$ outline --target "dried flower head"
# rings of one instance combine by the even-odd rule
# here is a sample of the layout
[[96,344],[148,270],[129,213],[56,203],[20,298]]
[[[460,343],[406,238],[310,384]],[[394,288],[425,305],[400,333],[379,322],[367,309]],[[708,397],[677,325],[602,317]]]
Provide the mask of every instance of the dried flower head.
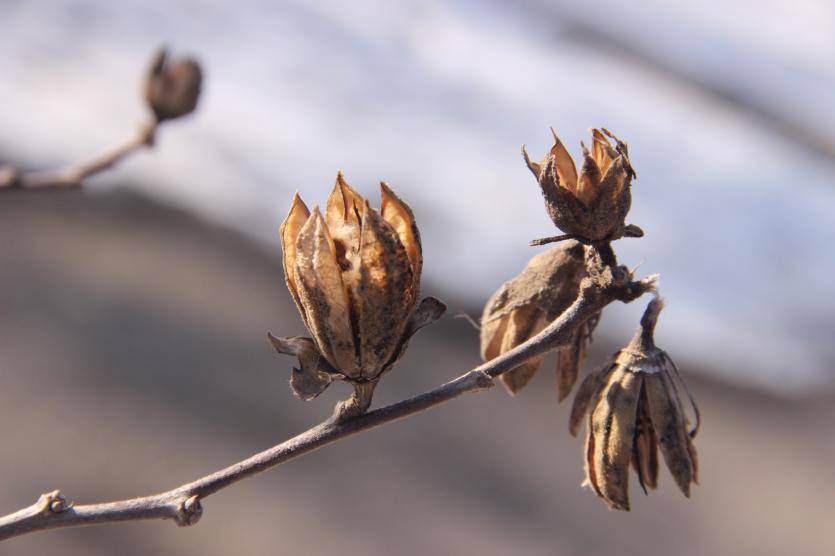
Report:
[[188,58],[169,60],[166,49],[162,49],[155,55],[147,76],[145,94],[147,104],[154,114],[157,122],[178,118],[191,113],[196,107],[200,95],[202,78],[201,68],[195,60]]
[[528,167],[537,179],[542,190],[547,210],[555,225],[570,237],[587,243],[613,240],[628,235],[638,236],[643,234],[636,226],[626,226],[625,219],[631,204],[630,184],[635,175],[629,159],[627,145],[604,128],[591,130],[592,140],[591,151],[582,142],[583,163],[578,174],[574,161],[552,129],[555,144],[539,163],[533,162],[523,145],[523,154]]
[[[403,354],[409,338],[421,327],[439,318],[446,307],[435,298],[426,298],[418,305],[422,255],[419,233],[411,210],[385,183],[381,183],[381,208],[376,212],[345,180],[340,171],[323,215],[317,206],[311,213],[298,195],[294,196],[290,210],[280,229],[286,283],[301,316],[313,338],[271,338],[279,353],[298,355],[301,369],[294,369],[291,385],[296,395],[303,399],[313,399],[334,379],[347,380],[355,385],[372,384]],[[371,386],[366,393],[370,404]]]
[[[481,321],[481,355],[486,362],[512,349],[534,336],[564,311],[578,295],[581,281],[584,275],[584,245],[570,240],[533,257],[520,274],[500,287],[486,304]],[[586,347],[598,319],[595,317],[585,324],[575,335],[570,345],[559,352],[556,372],[558,397],[561,402],[568,394],[576,381],[579,368],[585,356]],[[533,359],[501,375],[500,379],[511,394],[515,394],[529,382],[540,366],[545,355]]]
[[654,345],[653,331],[664,302],[657,297],[648,306],[636,335],[627,347],[619,351],[610,365],[586,378],[578,389],[570,417],[570,432],[576,436],[583,416],[588,415],[586,446],[586,483],[614,509],[629,511],[628,476],[630,464],[634,467],[644,492],[657,486],[659,448],[674,479],[684,494],[689,497],[691,483],[697,482],[697,455],[692,441],[698,430],[700,416],[691,396],[690,401],[694,409],[696,424],[691,431],[673,377],[668,370],[670,366],[683,386],[679,372],[668,355]]

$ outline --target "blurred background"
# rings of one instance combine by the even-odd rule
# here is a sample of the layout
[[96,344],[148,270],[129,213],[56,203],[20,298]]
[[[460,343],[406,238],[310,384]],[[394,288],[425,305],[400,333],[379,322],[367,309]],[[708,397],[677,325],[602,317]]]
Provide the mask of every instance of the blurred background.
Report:
[[[576,157],[590,126],[605,126],[628,141],[637,172],[629,221],[645,229],[646,238],[617,242],[620,259],[645,274],[660,272],[667,305],[656,339],[680,364],[702,406],[701,483],[687,502],[664,474],[659,491],[646,498],[635,488],[631,514],[614,513],[581,486],[583,443],[567,435],[567,404],[557,405],[549,367],[515,400],[498,388],[317,452],[212,496],[199,526],[185,530],[155,522],[40,533],[1,544],[0,554],[172,554],[392,554],[748,554],[831,554],[835,405],[835,295],[830,284],[835,265],[835,5],[822,1],[613,2],[493,1],[219,2],[3,0],[0,4],[0,162],[48,169],[83,160],[130,135],[147,116],[139,93],[150,56],[161,43],[200,59],[206,75],[198,113],[160,129],[156,147],[91,180],[83,192],[15,192],[0,198],[0,514],[28,505],[42,492],[59,487],[78,504],[162,491],[238,460],[316,423],[347,390],[336,387],[311,404],[293,400],[286,383],[292,360],[274,355],[264,335],[303,333],[283,283],[277,229],[296,189],[310,205],[324,202],[339,168],[360,192],[376,200],[378,180],[385,179],[414,209],[424,242],[424,293],[442,297],[451,307],[446,319],[418,334],[402,364],[378,389],[377,404],[393,402],[456,376],[478,363],[477,332],[454,314],[479,315],[486,298],[537,252],[527,241],[556,233],[518,149],[524,143],[536,158],[549,147],[551,125]],[[643,304],[607,308],[587,366],[599,365],[632,335]]]

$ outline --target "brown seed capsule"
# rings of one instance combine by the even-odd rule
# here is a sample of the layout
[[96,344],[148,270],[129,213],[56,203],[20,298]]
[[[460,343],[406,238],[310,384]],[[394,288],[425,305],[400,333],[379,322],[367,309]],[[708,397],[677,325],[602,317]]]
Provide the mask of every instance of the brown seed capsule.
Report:
[[696,427],[688,432],[688,422],[668,365],[678,372],[668,355],[654,345],[653,331],[664,301],[657,297],[648,306],[636,335],[627,347],[619,351],[609,366],[588,376],[579,388],[571,413],[570,432],[576,436],[583,413],[588,415],[586,446],[586,482],[614,509],[629,511],[628,474],[630,465],[635,468],[640,484],[644,490],[657,487],[658,465],[659,448],[674,479],[684,494],[689,497],[690,484],[697,481],[697,466],[696,453],[692,441],[698,431],[699,415],[695,405]]
[[637,227],[627,226],[624,221],[631,205],[630,183],[636,175],[629,160],[627,145],[604,128],[591,130],[592,138],[592,148],[590,152],[581,142],[584,160],[579,173],[571,156],[553,131],[554,144],[541,162],[533,162],[523,145],[523,154],[527,165],[540,184],[548,213],[556,226],[570,236],[585,242],[610,241],[628,235],[643,235]]
[[[565,310],[578,295],[580,282],[584,275],[584,246],[577,242],[569,241],[533,257],[522,272],[495,292],[486,305],[481,320],[481,355],[486,362],[514,348],[538,333]],[[566,397],[576,380],[579,368],[585,355],[586,345],[598,318],[594,318],[579,330],[569,346],[560,351],[556,372],[558,395],[560,401]],[[530,360],[500,376],[502,382],[511,394],[515,394],[529,382],[543,361],[542,356]]]
[[323,213],[316,207],[311,214],[297,193],[280,230],[286,283],[312,338],[270,338],[279,352],[298,356],[302,368],[294,370],[291,385],[301,399],[316,397],[334,378],[359,383],[373,382],[401,356],[408,340],[419,328],[439,318],[446,306],[434,298],[426,298],[418,304],[422,255],[419,233],[411,210],[385,183],[381,183],[382,207],[377,212],[348,184],[340,171]]
[[201,68],[195,60],[188,58],[169,60],[166,49],[161,49],[154,58],[147,76],[145,92],[146,102],[154,114],[157,122],[178,118],[191,113],[196,107],[201,92],[202,74]]

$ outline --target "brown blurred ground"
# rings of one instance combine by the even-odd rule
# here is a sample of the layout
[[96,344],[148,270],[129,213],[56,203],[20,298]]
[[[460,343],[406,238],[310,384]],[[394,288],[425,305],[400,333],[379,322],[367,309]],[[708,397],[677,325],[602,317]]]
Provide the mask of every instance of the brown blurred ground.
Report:
[[[635,488],[631,514],[612,512],[581,486],[581,443],[566,432],[567,405],[556,406],[549,372],[514,400],[499,388],[325,448],[206,499],[204,517],[196,527],[182,530],[167,522],[135,523],[37,533],[0,544],[0,554],[204,554],[677,554],[831,555],[835,456],[833,399],[788,402],[698,379],[690,373],[690,382],[705,417],[700,437],[701,483],[687,502],[664,474],[659,490],[647,498]],[[283,284],[278,253],[261,250],[242,238],[127,193],[15,193],[0,196],[0,472],[0,515],[32,503],[39,493],[59,487],[78,503],[136,496],[164,490],[236,461],[306,428],[329,414],[334,401],[346,391],[337,386],[321,400],[305,404],[292,398],[286,383],[292,360],[274,355],[264,335],[267,329],[286,335],[302,331]],[[377,403],[388,403],[435,385],[477,364],[477,334],[462,321],[448,318],[419,334],[402,364],[378,389]],[[429,283],[423,293],[444,296]],[[464,309],[450,299],[451,314]]]

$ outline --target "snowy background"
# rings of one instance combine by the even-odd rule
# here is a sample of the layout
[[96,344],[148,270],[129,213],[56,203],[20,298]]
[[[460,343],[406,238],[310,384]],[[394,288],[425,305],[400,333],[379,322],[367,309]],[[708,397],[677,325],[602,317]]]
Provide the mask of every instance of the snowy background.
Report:
[[[660,272],[668,305],[659,332],[659,343],[683,363],[694,361],[737,382],[797,395],[835,384],[835,295],[833,291],[835,220],[835,5],[823,0],[791,2],[742,0],[675,3],[646,0],[633,2],[465,1],[181,1],[0,0],[0,156],[27,165],[53,166],[85,158],[129,134],[146,115],[138,93],[150,54],[162,43],[202,60],[207,82],[197,115],[162,129],[157,150],[136,157],[90,184],[95,192],[128,181],[154,197],[242,231],[278,251],[276,231],[296,188],[310,205],[324,202],[338,168],[359,191],[375,199],[378,180],[385,179],[415,210],[424,240],[426,292],[446,295],[455,310],[474,310],[534,253],[527,241],[555,233],[544,211],[538,187],[518,154],[523,142],[536,157],[550,147],[548,126],[554,127],[576,157],[588,127],[604,125],[629,142],[639,179],[634,183],[631,221],[645,228],[646,238],[619,242],[620,259],[646,273]],[[628,339],[641,306],[613,307],[603,321],[604,334]]]

